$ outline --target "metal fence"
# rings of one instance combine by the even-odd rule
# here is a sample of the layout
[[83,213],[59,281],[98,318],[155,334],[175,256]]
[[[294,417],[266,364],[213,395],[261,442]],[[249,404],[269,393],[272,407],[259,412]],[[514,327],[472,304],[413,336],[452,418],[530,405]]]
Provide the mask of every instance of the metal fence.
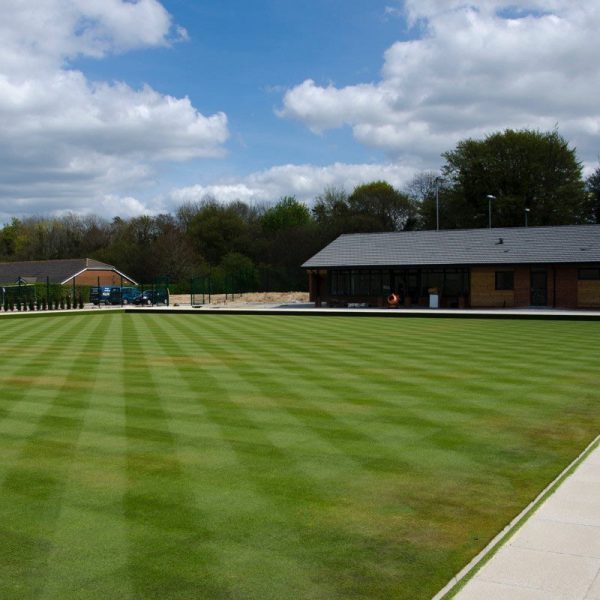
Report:
[[121,278],[120,285],[106,285],[98,278],[96,285],[78,285],[75,278],[71,284],[51,283],[48,277],[45,282],[31,282],[23,277],[19,277],[16,283],[0,284],[0,311],[13,312],[81,308],[90,303],[94,305],[125,305],[129,304],[152,305],[169,305],[170,299],[168,278],[160,278],[150,283],[139,285],[129,285]]
[[213,296],[218,295],[225,295],[225,299],[233,299],[237,296],[247,293],[262,292],[275,292],[304,291],[307,287],[307,280],[305,272],[298,268],[291,269],[284,268],[264,267],[225,273],[218,269],[208,270],[191,279],[189,284],[190,304],[195,305],[210,303]]
[[51,284],[48,279],[45,283],[31,283],[20,277],[16,283],[0,284],[0,310],[6,312],[62,309],[83,308],[84,300],[87,289],[80,286],[63,286],[59,284]]

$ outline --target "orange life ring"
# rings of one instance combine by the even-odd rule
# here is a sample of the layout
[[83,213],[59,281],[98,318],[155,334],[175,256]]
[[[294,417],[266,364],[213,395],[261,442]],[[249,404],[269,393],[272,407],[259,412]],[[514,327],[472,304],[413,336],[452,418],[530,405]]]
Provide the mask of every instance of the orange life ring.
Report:
[[400,299],[400,297],[395,293],[393,293],[388,296],[387,300],[389,305],[396,305],[399,303]]

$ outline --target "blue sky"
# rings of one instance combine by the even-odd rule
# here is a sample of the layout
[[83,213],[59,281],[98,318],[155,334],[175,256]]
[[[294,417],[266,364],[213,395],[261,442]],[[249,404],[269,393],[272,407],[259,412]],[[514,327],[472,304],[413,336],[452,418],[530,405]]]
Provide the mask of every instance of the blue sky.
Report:
[[385,12],[390,2],[374,0],[266,0],[192,1],[172,0],[162,2],[175,21],[187,30],[190,39],[166,48],[136,51],[100,60],[89,59],[73,61],[73,66],[84,71],[89,78],[100,80],[121,79],[136,87],[148,84],[161,93],[189,97],[196,108],[206,115],[223,110],[227,115],[232,138],[225,144],[227,159],[181,166],[168,178],[180,184],[195,182],[199,179],[208,184],[214,177],[244,175],[279,164],[294,163],[328,164],[333,159],[345,162],[384,160],[383,152],[353,143],[351,131],[341,129],[329,132],[327,136],[316,136],[300,123],[280,118],[276,114],[285,90],[308,78],[325,85],[332,83],[339,86],[378,79],[384,51],[395,41],[405,37],[407,28],[403,19]]
[[367,180],[384,179],[402,189],[419,171],[439,169],[442,153],[466,137],[479,137],[509,127],[559,130],[575,147],[588,172],[597,165],[600,152],[599,55],[600,0],[579,3],[568,0],[477,0],[251,0],[39,0],[35,3],[9,3],[4,9],[0,35],[0,222],[15,216],[93,212],[109,218],[175,210],[179,204],[211,196],[221,201],[273,202],[290,193],[309,203],[328,186],[351,188]]

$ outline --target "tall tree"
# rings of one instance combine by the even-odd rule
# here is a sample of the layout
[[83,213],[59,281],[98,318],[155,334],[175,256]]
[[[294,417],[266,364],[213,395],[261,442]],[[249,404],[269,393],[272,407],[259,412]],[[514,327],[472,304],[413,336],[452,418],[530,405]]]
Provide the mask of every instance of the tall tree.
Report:
[[586,179],[587,205],[588,220],[592,223],[600,224],[600,166],[598,166],[594,172]]
[[386,181],[376,181],[357,186],[349,197],[348,202],[355,223],[361,231],[397,231],[414,228],[416,223],[417,209],[416,204],[405,194],[397,190]]
[[585,195],[581,164],[577,160],[575,151],[556,131],[546,132],[508,129],[488,136],[483,140],[468,139],[459,142],[455,149],[442,155],[446,161],[442,171],[452,184],[452,193],[446,198],[455,216],[453,226],[464,227],[486,227],[488,222],[488,196],[493,195],[493,226],[523,226],[525,217],[525,210],[529,209],[529,224],[540,225],[552,225],[571,224],[585,221]]
[[233,203],[229,205],[221,205],[215,200],[210,199],[205,201],[198,212],[191,217],[186,231],[190,237],[193,246],[199,255],[211,264],[216,265],[227,253],[241,251],[249,245],[249,233],[248,224],[244,217],[242,203]]
[[266,210],[262,217],[262,224],[265,230],[270,233],[274,233],[307,225],[310,220],[310,213],[307,207],[293,196],[285,196],[274,206]]
[[406,193],[416,205],[418,209],[417,228],[422,229],[436,229],[439,220],[439,227],[443,229],[449,227],[452,217],[448,209],[450,204],[445,200],[449,187],[449,183],[439,172],[431,171],[425,171],[416,174],[406,186]]

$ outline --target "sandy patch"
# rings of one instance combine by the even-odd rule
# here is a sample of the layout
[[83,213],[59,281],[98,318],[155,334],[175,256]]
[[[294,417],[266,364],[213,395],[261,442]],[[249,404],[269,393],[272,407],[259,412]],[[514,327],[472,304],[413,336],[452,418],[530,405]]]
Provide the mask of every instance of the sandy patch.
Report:
[[[284,304],[303,303],[309,302],[309,296],[308,292],[265,292],[261,293],[251,293],[235,294],[234,296],[222,294],[215,294],[210,296],[210,304],[222,305],[234,303],[237,304],[252,304],[263,303],[267,304],[278,303]],[[190,294],[170,295],[170,303],[173,305],[177,304],[181,305],[186,304],[190,304]],[[202,302],[202,295],[196,295],[196,302]],[[208,295],[204,295],[205,302],[208,304]]]

